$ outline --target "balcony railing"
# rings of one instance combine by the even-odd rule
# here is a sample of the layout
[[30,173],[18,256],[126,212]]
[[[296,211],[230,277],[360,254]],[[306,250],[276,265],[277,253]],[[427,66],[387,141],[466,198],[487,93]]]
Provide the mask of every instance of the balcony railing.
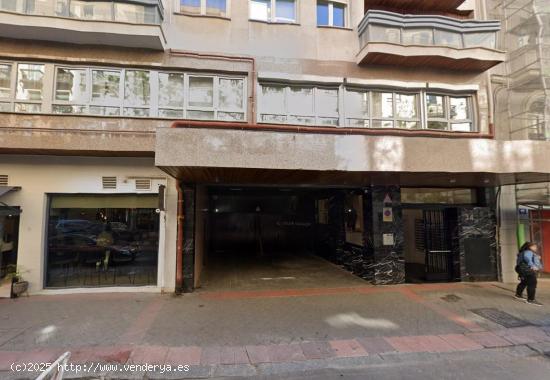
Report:
[[0,0],[0,11],[17,13],[27,15],[40,16],[59,17],[83,20],[102,21],[119,22],[137,24],[161,24],[163,17],[163,8],[161,0],[127,0],[105,1],[69,0]]
[[443,16],[429,15],[403,15],[391,12],[370,10],[366,13],[358,28],[361,48],[370,42],[382,42],[408,46],[412,45],[449,47],[460,49],[479,47],[490,49],[496,49],[496,35],[500,28],[500,21],[461,20]]

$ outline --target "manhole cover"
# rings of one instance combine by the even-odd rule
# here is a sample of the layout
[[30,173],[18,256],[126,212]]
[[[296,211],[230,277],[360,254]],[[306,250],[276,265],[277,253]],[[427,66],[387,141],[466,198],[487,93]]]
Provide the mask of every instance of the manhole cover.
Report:
[[477,309],[470,309],[470,311],[484,318],[501,325],[507,328],[522,327],[530,325],[529,323],[514,316],[500,310],[493,308],[481,308]]
[[462,300],[462,298],[454,294],[449,294],[447,295],[441,298],[441,299],[447,302],[457,302],[461,300]]

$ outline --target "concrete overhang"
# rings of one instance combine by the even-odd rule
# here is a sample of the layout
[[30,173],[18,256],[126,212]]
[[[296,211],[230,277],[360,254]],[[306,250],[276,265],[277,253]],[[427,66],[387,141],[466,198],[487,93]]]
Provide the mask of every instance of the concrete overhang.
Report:
[[87,20],[13,13],[9,12],[0,12],[0,37],[4,38],[48,41],[87,45],[104,45],[121,47],[165,50],[166,40],[161,26],[154,24],[135,24],[119,22]]
[[383,136],[323,134],[198,128],[158,128],[156,136],[155,164],[170,175],[187,182],[203,183],[323,186],[362,186],[372,184],[399,184],[405,186],[468,187],[541,182],[550,181],[550,143],[535,141],[499,141],[486,139]]
[[461,71],[472,71],[483,72],[505,61],[505,52],[481,47],[465,48],[455,48],[443,46],[409,45],[403,45],[385,42],[367,42],[357,56],[357,64],[361,65],[365,64],[390,65],[413,67],[428,67],[442,69]]

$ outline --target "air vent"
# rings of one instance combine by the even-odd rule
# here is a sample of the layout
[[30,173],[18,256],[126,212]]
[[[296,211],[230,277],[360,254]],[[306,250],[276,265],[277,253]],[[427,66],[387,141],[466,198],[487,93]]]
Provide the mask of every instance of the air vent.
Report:
[[117,177],[102,177],[102,183],[103,189],[116,189],[117,187]]
[[8,184],[8,175],[0,175],[0,186],[7,186]]
[[135,183],[136,190],[150,190],[151,188],[151,180],[149,179],[137,179],[136,178]]

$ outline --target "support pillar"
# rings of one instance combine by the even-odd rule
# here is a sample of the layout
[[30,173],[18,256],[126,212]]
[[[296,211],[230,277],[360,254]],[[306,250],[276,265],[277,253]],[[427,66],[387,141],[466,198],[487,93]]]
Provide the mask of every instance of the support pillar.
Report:
[[184,207],[183,224],[183,261],[182,265],[183,273],[183,292],[187,293],[194,291],[194,282],[195,238],[195,221],[196,185],[184,184],[182,186]]

